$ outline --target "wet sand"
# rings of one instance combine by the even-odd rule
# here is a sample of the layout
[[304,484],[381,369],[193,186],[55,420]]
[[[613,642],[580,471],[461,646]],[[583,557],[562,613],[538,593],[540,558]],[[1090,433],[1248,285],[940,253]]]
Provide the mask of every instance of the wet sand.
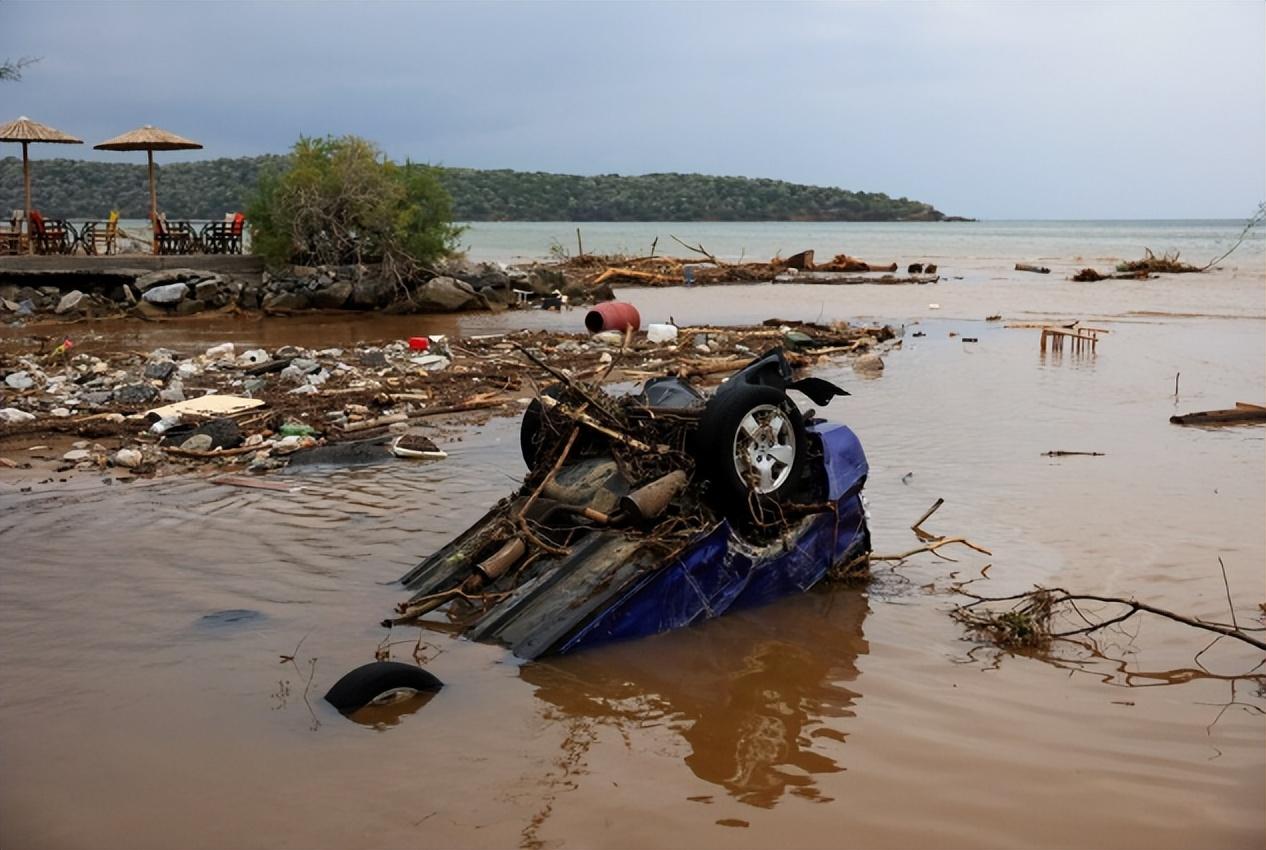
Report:
[[[1258,682],[1192,675],[1206,636],[1160,620],[1138,620],[1104,647],[1111,660],[1007,657],[968,641],[946,614],[950,599],[927,588],[992,565],[983,589],[1000,595],[1040,583],[1138,597],[1201,617],[1228,617],[1217,557],[1223,556],[1241,623],[1257,617],[1266,552],[1266,428],[1186,429],[1167,424],[1170,413],[1262,400],[1266,386],[1264,278],[1248,273],[1088,285],[1059,281],[970,279],[925,287],[770,287],[624,291],[649,320],[880,319],[907,323],[907,338],[878,380],[824,370],[855,394],[822,412],[855,428],[868,452],[875,549],[890,553],[917,545],[908,527],[938,496],[946,499],[930,530],[968,536],[995,554],[950,553],[958,564],[921,556],[863,589],[825,589],[674,633],[525,666],[500,650],[425,632],[430,669],[450,684],[420,709],[361,726],[341,718],[318,698],[343,672],[369,659],[383,634],[376,623],[403,594],[389,583],[514,487],[521,473],[515,420],[496,419],[447,445],[448,461],[294,473],[298,494],[219,488],[188,479],[103,486],[92,477],[26,494],[0,489],[0,844],[6,847],[552,847],[783,846],[824,847],[1261,847],[1266,776],[1266,702]],[[439,330],[412,316],[366,322],[270,323],[178,331],[189,346],[226,339],[333,344]],[[1090,318],[1112,330],[1094,357],[1039,355],[1037,333],[981,321],[994,312],[1011,319]],[[1246,674],[1261,657],[1225,640],[1199,659],[1215,675]],[[580,320],[580,313],[461,318],[463,332]],[[1103,451],[1104,457],[1043,458],[1050,449]],[[397,657],[408,658],[417,630],[395,633]],[[167,346],[146,326],[136,343]],[[277,663],[300,643],[296,667]]]

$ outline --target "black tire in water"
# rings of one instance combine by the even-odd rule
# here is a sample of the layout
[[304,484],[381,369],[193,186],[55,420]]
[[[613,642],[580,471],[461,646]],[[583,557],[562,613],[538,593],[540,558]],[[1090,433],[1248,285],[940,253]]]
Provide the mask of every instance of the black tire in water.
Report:
[[422,692],[439,690],[444,684],[433,675],[420,667],[398,662],[379,661],[366,664],[347,673],[325,694],[324,699],[344,714],[351,713],[392,692],[404,691]]
[[750,509],[759,501],[786,498],[799,483],[807,455],[806,433],[800,411],[782,390],[758,384],[738,384],[717,393],[708,403],[697,430],[698,459],[705,473],[716,488],[721,501],[729,507]]

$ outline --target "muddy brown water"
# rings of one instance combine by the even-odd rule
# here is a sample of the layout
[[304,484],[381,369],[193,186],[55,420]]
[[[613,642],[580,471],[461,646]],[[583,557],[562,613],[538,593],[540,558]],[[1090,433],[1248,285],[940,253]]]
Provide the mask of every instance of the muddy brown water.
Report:
[[[1057,281],[891,288],[746,287],[741,290],[625,291],[649,317],[691,322],[747,321],[764,317],[917,320],[880,378],[865,380],[843,367],[820,372],[854,392],[821,412],[856,429],[871,461],[869,493],[876,550],[893,553],[918,545],[908,527],[938,496],[947,503],[927,524],[935,533],[962,534],[993,550],[992,558],[954,550],[955,564],[924,555],[862,589],[823,589],[674,633],[526,665],[496,648],[425,632],[427,666],[449,684],[425,704],[349,722],[318,699],[341,674],[370,658],[383,633],[375,623],[403,596],[392,581],[514,487],[522,474],[515,421],[500,418],[447,441],[448,461],[295,472],[296,494],[236,489],[189,478],[106,486],[92,477],[0,494],[0,845],[6,847],[1068,847],[1261,847],[1266,836],[1266,702],[1255,682],[1191,676],[1206,636],[1160,620],[1137,620],[1104,644],[1107,659],[1006,657],[968,641],[946,614],[951,600],[926,586],[990,570],[977,587],[999,595],[1042,583],[1139,598],[1206,618],[1228,618],[1217,558],[1224,558],[1240,622],[1252,622],[1265,595],[1266,428],[1186,429],[1167,424],[1170,413],[1264,399],[1266,369],[1262,278],[1167,279],[1159,291],[1121,282],[1092,289]],[[99,345],[197,345],[231,337],[244,343],[325,345],[459,329],[455,321],[386,320],[95,328]],[[1013,318],[1092,315],[1111,331],[1094,357],[1040,355],[1036,333],[981,321],[995,311]],[[1215,675],[1248,673],[1261,655],[1225,640],[1199,659]],[[466,333],[531,323],[580,324],[578,314],[461,319]],[[408,659],[418,630],[396,633],[395,657]],[[1105,452],[1103,457],[1044,458],[1053,449]]]

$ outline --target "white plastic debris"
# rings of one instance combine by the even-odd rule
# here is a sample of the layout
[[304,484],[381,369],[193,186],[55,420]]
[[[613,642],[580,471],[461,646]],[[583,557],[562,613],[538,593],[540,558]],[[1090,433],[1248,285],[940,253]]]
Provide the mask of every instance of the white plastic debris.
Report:
[[652,323],[647,326],[647,337],[650,342],[657,343],[662,343],[675,342],[678,335],[678,329],[675,325],[663,323]]

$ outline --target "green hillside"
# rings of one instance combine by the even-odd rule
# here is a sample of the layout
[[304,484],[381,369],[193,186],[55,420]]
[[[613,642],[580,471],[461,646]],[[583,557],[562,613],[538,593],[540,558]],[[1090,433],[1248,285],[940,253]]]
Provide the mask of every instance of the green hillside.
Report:
[[[773,220],[842,221],[942,220],[945,216],[928,204],[876,193],[795,184],[777,180],[685,174],[612,175],[584,176],[502,170],[439,168],[442,181],[453,196],[457,220],[668,221],[750,221]],[[35,206],[51,217],[98,218],[117,208],[124,218],[144,218],[149,204],[145,164],[92,162],[64,159],[34,159],[32,165]],[[262,167],[282,164],[282,156],[266,156],[159,165],[159,202],[171,218],[209,219],[244,208]],[[14,157],[0,158],[0,211],[22,207],[21,161]]]

